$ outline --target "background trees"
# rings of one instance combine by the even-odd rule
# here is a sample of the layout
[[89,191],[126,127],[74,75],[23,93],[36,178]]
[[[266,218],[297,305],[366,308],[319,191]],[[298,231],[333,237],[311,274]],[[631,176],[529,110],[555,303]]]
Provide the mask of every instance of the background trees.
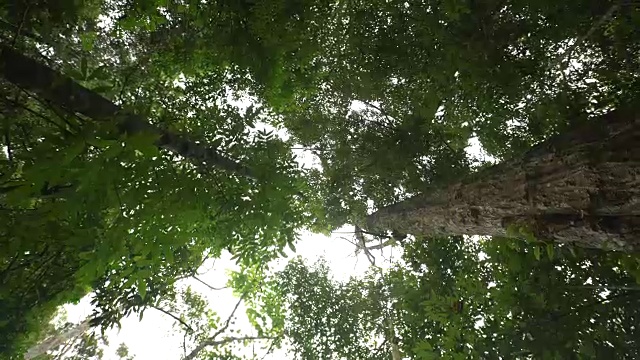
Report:
[[397,343],[406,357],[418,359],[493,359],[506,358],[563,359],[570,358],[597,359],[610,357],[631,359],[637,356],[639,349],[634,338],[637,334],[637,287],[635,278],[617,266],[618,255],[593,250],[558,248],[541,256],[522,242],[504,239],[500,241],[476,240],[453,237],[408,242],[404,247],[404,256],[381,275],[377,272],[344,282],[334,281],[323,263],[307,264],[300,260],[291,261],[286,269],[273,277],[273,284],[281,298],[286,318],[285,333],[291,344],[291,352],[295,358],[314,359],[338,359],[345,357],[363,359],[389,359],[391,351],[388,335],[387,318],[392,317]]
[[[193,274],[203,261],[229,250],[245,268],[261,267],[294,243],[300,228],[326,233],[348,223],[361,225],[368,213],[434,187],[454,183],[485,165],[464,150],[475,139],[498,161],[521,155],[532,145],[612,110],[638,107],[638,5],[630,1],[580,1],[568,3],[517,1],[283,1],[148,1],[16,2],[0,6],[3,75],[1,80],[0,229],[0,352],[11,357],[25,352],[61,303],[73,302],[92,291],[96,308],[91,324],[109,326],[131,312],[138,312],[171,293],[175,280]],[[634,256],[593,251],[572,257],[551,245],[511,243],[474,245],[459,239],[425,241],[419,235],[415,243],[398,236],[408,258],[384,276],[338,285],[326,280],[322,269],[309,272],[295,262],[272,291],[293,291],[299,274],[312,274],[323,295],[338,294],[344,301],[323,303],[338,308],[351,325],[342,332],[328,331],[337,324],[325,323],[289,330],[293,343],[311,339],[314,348],[292,347],[297,354],[354,352],[375,357],[386,330],[375,326],[374,307],[395,310],[396,333],[406,354],[481,356],[498,347],[504,356],[536,351],[533,342],[557,343],[550,357],[574,352],[604,354],[614,345],[632,359],[635,345],[606,335],[616,330],[632,333],[633,278],[639,266]],[[430,293],[421,283],[459,255],[460,274],[445,270],[452,287],[440,287],[429,310],[413,301]],[[252,177],[232,174],[199,157],[193,162],[191,149],[205,147],[251,171]],[[551,323],[563,336],[548,337],[528,320],[557,311],[570,313]],[[293,156],[292,146],[320,160],[322,169],[301,169]],[[433,343],[416,341],[424,331],[415,319],[436,317],[430,328]],[[453,312],[452,320],[438,318],[453,298],[467,310]],[[514,285],[519,294],[497,295],[494,306],[486,305],[487,292],[507,292]],[[314,337],[322,329],[341,346],[326,346]],[[443,247],[432,257],[421,256],[420,245],[429,248],[433,242]],[[598,312],[583,312],[578,305],[599,310],[609,322],[596,329]],[[392,295],[394,286],[406,282],[413,294]],[[62,82],[43,83],[42,73],[28,69],[47,70]],[[599,288],[581,288],[590,276],[593,286],[612,286],[605,298]],[[295,319],[296,305],[281,294],[284,308]],[[479,314],[484,315],[484,327],[468,327]],[[492,326],[509,328],[508,333],[489,332]],[[113,111],[100,112],[92,98]],[[267,131],[277,127],[286,129],[286,136]],[[186,141],[168,147],[178,136]],[[502,244],[513,244],[516,249],[505,251]],[[540,280],[527,277],[540,270]],[[365,341],[348,340],[347,333]],[[490,260],[477,257],[482,250]]]

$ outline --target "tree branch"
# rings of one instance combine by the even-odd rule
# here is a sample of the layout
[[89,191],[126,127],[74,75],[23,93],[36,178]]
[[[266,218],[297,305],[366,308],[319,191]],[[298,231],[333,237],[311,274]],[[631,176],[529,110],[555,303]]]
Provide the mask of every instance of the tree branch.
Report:
[[[244,299],[248,292],[245,292],[239,299],[228,318],[226,320],[224,325],[210,337],[205,340],[196,346],[183,360],[191,360],[195,358],[205,347],[211,346],[215,346],[226,343],[234,341],[238,341],[242,339],[250,339],[248,338],[242,338],[228,337],[222,340],[215,340],[219,335],[226,331],[230,324],[231,320],[234,316],[241,303]],[[255,337],[251,337],[251,339],[258,339]]]
[[565,58],[571,56],[572,52],[588,38],[601,26],[608,20],[613,16],[614,12],[618,9],[619,5],[614,3],[603,16],[598,19],[587,32],[587,33],[582,36],[578,37],[574,43],[564,52],[558,56],[552,64],[555,65],[562,63]]
[[209,288],[209,289],[214,290],[221,290],[229,288],[225,286],[223,287],[219,287],[221,288],[214,287],[205,282],[196,276],[194,274],[192,277],[196,280]]
[[159,307],[154,306],[150,306],[151,308],[161,312],[169,316],[184,326],[189,332],[193,333],[195,331],[194,330],[191,326],[181,319],[173,314]]
[[204,347],[213,346],[217,346],[222,345],[233,342],[245,341],[252,340],[252,341],[259,340],[274,340],[280,337],[258,336],[245,336],[243,337],[226,337],[220,340],[214,340],[210,338],[201,343],[199,346],[182,360],[191,360],[195,358],[198,354]]
[[245,166],[219,153],[217,149],[207,145],[192,141],[182,135],[158,128],[139,115],[128,113],[114,103],[95,92],[82,86],[68,77],[20,53],[4,44],[0,44],[0,67],[3,77],[8,81],[18,86],[32,91],[47,100],[74,113],[78,113],[97,121],[107,122],[117,120],[119,132],[128,134],[149,133],[157,136],[156,145],[161,148],[190,160],[197,165],[202,163],[250,178],[254,177],[251,170]]

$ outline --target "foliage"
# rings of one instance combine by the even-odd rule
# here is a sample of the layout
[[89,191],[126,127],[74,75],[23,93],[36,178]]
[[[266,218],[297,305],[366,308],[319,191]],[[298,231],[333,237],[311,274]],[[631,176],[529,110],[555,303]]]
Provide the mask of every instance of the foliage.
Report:
[[638,287],[632,273],[620,265],[629,257],[597,250],[569,249],[565,246],[556,246],[553,254],[536,259],[533,248],[539,245],[504,239],[499,241],[471,240],[457,237],[414,241],[406,245],[403,258],[386,271],[383,277],[372,274],[344,282],[333,281],[326,266],[321,262],[309,266],[300,260],[292,260],[285,270],[273,276],[272,288],[282,297],[285,316],[285,331],[292,355],[300,359],[341,359],[348,354],[357,359],[387,359],[389,354],[387,319],[392,318],[398,342],[405,356],[417,359],[564,359],[576,356],[583,359],[609,358],[636,359],[640,351],[635,340],[638,335]]
[[[70,113],[8,83],[2,82],[4,151],[0,164],[1,182],[2,239],[0,243],[2,284],[0,298],[3,313],[0,325],[0,352],[17,355],[38,339],[38,327],[50,318],[59,304],[77,301],[92,289],[96,308],[93,324],[106,327],[117,323],[122,316],[142,309],[170,287],[174,279],[194,272],[205,258],[218,256],[223,249],[230,250],[242,264],[263,263],[278,255],[287,244],[292,244],[299,228],[311,225],[312,212],[307,210],[314,197],[286,142],[257,127],[260,120],[258,111],[239,109],[227,95],[225,70],[175,83],[175,76],[165,76],[161,68],[143,68],[131,56],[145,57],[136,48],[110,41],[111,30],[97,29],[88,33],[86,27],[95,27],[95,19],[78,13],[77,22],[61,29],[35,19],[51,10],[43,6],[23,10],[30,24],[23,24],[30,35],[16,38],[23,50],[38,58],[36,46],[54,43],[46,53],[51,65],[64,71],[86,86],[126,104],[127,110],[143,115],[153,123],[176,132],[188,133],[191,139],[210,143],[252,168],[258,180],[240,178],[203,166],[196,166],[156,148],[150,136],[117,134],[113,121],[100,122]],[[13,30],[2,35],[16,35]]]
[[[163,129],[212,146],[256,172],[256,179],[241,178],[202,164],[194,164],[157,147],[153,136],[122,134],[115,119],[92,119],[78,115],[1,79],[0,238],[0,356],[17,357],[39,339],[58,306],[94,292],[94,324],[106,327],[171,295],[175,279],[193,274],[202,262],[228,249],[245,268],[260,267],[293,245],[300,228],[326,233],[348,222],[358,224],[369,211],[467,175],[479,162],[464,152],[470,138],[477,137],[489,154],[499,159],[520,154],[532,144],[609,109],[638,104],[639,7],[632,2],[579,0],[573,2],[535,1],[332,1],[288,0],[244,1],[62,1],[11,2],[0,5],[0,41],[56,70]],[[372,277],[340,285],[327,280],[325,270],[306,271],[299,262],[282,275],[279,286],[296,294],[316,282],[325,307],[309,309],[276,289],[250,296],[251,319],[261,332],[286,328],[282,307],[295,316],[331,306],[350,329],[317,337],[313,331],[338,325],[299,323],[288,330],[299,354],[327,354],[335,350],[320,342],[330,338],[366,359],[385,330],[372,319],[390,304],[407,327],[401,335],[405,353],[421,352],[474,357],[499,344],[502,354],[534,350],[534,341],[548,341],[561,354],[613,351],[609,343],[630,350],[625,339],[635,315],[630,298],[611,289],[606,301],[593,306],[606,321],[598,330],[576,306],[598,298],[598,290],[566,286],[582,286],[589,276],[595,284],[627,286],[629,274],[638,274],[636,258],[595,252],[570,258],[564,248],[533,247],[506,250],[501,243],[476,245],[459,240],[435,240],[436,253],[423,253],[416,244],[406,247],[408,265],[390,271],[384,279]],[[517,327],[556,312],[572,314],[561,317],[564,336],[540,334],[542,326]],[[320,159],[323,169],[300,169],[290,148],[299,144]],[[448,319],[440,310],[454,297],[464,298],[470,312]],[[267,126],[287,128],[287,141],[263,129]],[[484,314],[485,326],[476,330],[471,315]],[[497,327],[510,329],[509,337],[488,331]],[[425,329],[418,316],[426,319],[441,316]],[[433,302],[415,303],[434,290]],[[618,340],[610,337],[613,330],[627,331]],[[240,98],[253,102],[253,107],[238,106]],[[540,278],[523,277],[525,273],[540,272]],[[614,309],[629,315],[614,319]],[[327,298],[336,293],[344,303]],[[457,345],[468,341],[478,348]],[[504,307],[488,306],[490,300]]]

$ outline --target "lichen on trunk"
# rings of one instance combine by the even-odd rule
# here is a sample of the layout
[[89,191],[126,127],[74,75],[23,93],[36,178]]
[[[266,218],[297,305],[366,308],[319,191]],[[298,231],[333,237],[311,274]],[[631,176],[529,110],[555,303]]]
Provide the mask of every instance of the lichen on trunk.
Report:
[[510,160],[482,170],[460,181],[441,188],[430,189],[415,197],[381,209],[367,217],[368,229],[385,230],[390,229],[416,235],[476,235],[509,236],[508,228],[524,227],[539,239],[574,243],[579,246],[631,250],[640,250],[640,117],[634,112],[614,111],[551,138],[535,146],[519,159]]

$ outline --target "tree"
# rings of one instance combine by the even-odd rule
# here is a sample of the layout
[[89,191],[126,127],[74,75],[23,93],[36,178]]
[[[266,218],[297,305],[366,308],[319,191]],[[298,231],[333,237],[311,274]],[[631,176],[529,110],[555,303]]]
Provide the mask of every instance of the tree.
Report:
[[[637,334],[637,293],[640,289],[634,281],[639,267],[634,257],[599,250],[571,249],[564,245],[551,246],[542,256],[535,250],[538,245],[518,240],[481,241],[452,237],[413,240],[406,244],[403,257],[381,275],[375,270],[364,277],[342,282],[334,281],[323,262],[309,265],[298,259],[291,261],[284,271],[271,276],[270,287],[280,296],[285,317],[285,331],[292,356],[301,359],[340,359],[347,355],[359,359],[388,359],[392,349],[386,335],[386,319],[392,312],[397,335],[395,340],[406,357],[421,359],[517,359],[536,358],[563,359],[578,356],[587,359],[611,357],[629,359],[637,357],[640,350],[633,339]],[[631,267],[619,267],[628,259],[636,264]]]
[[[84,359],[99,360],[103,359],[104,354],[104,350],[109,344],[105,336],[94,329],[88,330],[88,321],[84,321],[78,324],[69,323],[66,319],[66,315],[64,311],[59,311],[54,320],[44,331],[46,340],[41,343],[39,347],[35,347],[25,354],[25,359],[54,360],[59,360],[63,359],[78,360]],[[134,358],[128,355],[126,346],[123,342],[116,352],[121,359],[132,360]]]
[[[552,240],[574,241],[589,246],[634,247],[622,228],[636,228],[634,210],[621,209],[618,218],[609,213],[604,220],[595,205],[571,204],[579,222],[559,209],[551,210],[534,197],[530,206],[545,208],[526,211],[543,217],[555,212],[554,219],[525,219],[516,202],[525,201],[524,180],[502,178],[503,185],[519,190],[505,207],[518,213],[496,215],[494,226],[475,222],[473,213],[487,211],[486,215],[495,210],[472,207],[500,201],[487,190],[473,201],[467,198],[452,201],[454,187],[465,187],[461,194],[472,196],[492,178],[502,177],[510,166],[526,166],[528,172],[542,171],[528,157],[544,156],[545,144],[527,153],[530,146],[549,138],[547,146],[573,137],[576,143],[593,141],[588,134],[602,135],[602,144],[608,141],[604,115],[616,109],[621,126],[636,127],[637,87],[630,67],[635,61],[623,54],[638,54],[638,46],[629,36],[638,30],[637,7],[613,3],[573,3],[569,5],[488,2],[481,5],[471,2],[453,2],[409,4],[394,2],[352,2],[340,10],[344,26],[337,26],[331,40],[337,43],[322,58],[331,72],[319,81],[318,92],[302,92],[289,106],[279,108],[285,125],[297,140],[317,153],[323,164],[323,194],[330,218],[338,225],[347,222],[364,226],[370,209],[380,209],[398,203],[368,218],[371,232],[394,229],[389,224],[401,218],[400,209],[416,207],[417,202],[439,203],[407,214],[407,222],[398,222],[400,232],[427,234],[504,234],[513,221],[516,228],[528,227],[527,232]],[[469,139],[476,137],[487,151],[506,163],[461,182],[462,178],[474,173],[478,164],[464,154]],[[625,196],[634,203],[633,184],[612,182],[611,195],[599,194],[603,197]],[[631,161],[621,160],[619,172],[628,174],[632,183],[637,171]],[[590,229],[589,221],[628,223],[616,230],[614,225],[603,225],[603,229]],[[558,165],[558,172],[568,174],[582,165]],[[603,161],[568,152],[562,156],[582,158],[576,162]],[[580,196],[587,197],[598,187],[587,185]],[[622,158],[626,158],[626,149],[610,149]],[[559,233],[563,225],[576,232],[571,235]],[[629,69],[630,73],[611,73],[612,69]],[[628,44],[624,51],[612,44]],[[634,143],[633,129],[626,139]],[[558,133],[565,138],[549,139]],[[559,203],[566,199],[545,200]],[[562,150],[572,152],[568,144]]]
[[640,139],[640,120],[635,113],[608,113],[597,121],[592,121],[576,129],[554,137],[534,147],[518,159],[504,162],[478,172],[463,180],[443,188],[434,187],[422,194],[394,205],[381,209],[367,218],[368,229],[382,231],[389,229],[412,234],[472,234],[498,236],[526,236],[553,241],[568,242],[581,246],[619,249],[635,251],[640,223],[639,194],[636,183],[640,175],[638,164],[640,154],[635,145]]
[[[57,13],[46,4],[21,9],[25,23],[17,22],[2,34],[15,37],[16,41],[2,43],[3,142],[6,151],[2,153],[0,204],[2,219],[0,304],[4,310],[0,319],[0,353],[17,358],[35,342],[43,325],[50,319],[58,305],[75,301],[92,290],[96,310],[90,321],[92,326],[111,326],[133,311],[140,311],[169,289],[177,277],[192,274],[205,258],[218,256],[223,249],[233,252],[241,263],[266,262],[295,239],[297,229],[314,216],[302,208],[315,201],[286,143],[266,131],[255,129],[258,111],[242,111],[220,96],[221,101],[202,101],[204,94],[217,92],[224,83],[208,79],[192,79],[177,85],[158,71],[131,78],[125,74],[138,65],[130,59],[136,48],[109,48],[108,37],[94,37],[95,52],[87,53],[87,39],[97,33],[86,30],[98,14],[80,15],[69,28],[45,21]],[[220,160],[246,176],[248,167],[259,180],[218,171],[212,164]],[[80,45],[73,36],[81,33],[84,44]],[[225,147],[225,155],[220,155],[212,149]],[[106,87],[104,97],[94,90]],[[303,207],[296,210],[290,201],[297,202]],[[227,160],[236,158],[242,165]],[[175,135],[189,132],[189,136]]]
[[[454,186],[481,187],[483,179],[505,179],[505,165],[477,172],[479,164],[464,152],[469,140],[476,137],[491,156],[539,171],[524,154],[529,147],[559,133],[571,137],[574,128],[598,126],[593,119],[609,116],[631,125],[632,116],[618,115],[638,104],[638,7],[632,2],[580,0],[572,3],[515,1],[426,1],[419,3],[396,1],[160,1],[145,0],[130,2],[16,2],[0,5],[3,68],[0,83],[2,152],[0,156],[0,306],[5,310],[0,318],[0,352],[15,357],[26,351],[60,303],[73,302],[92,291],[96,308],[91,325],[111,326],[132,312],[140,312],[171,291],[174,279],[192,274],[203,261],[228,249],[245,266],[267,263],[295,241],[299,228],[327,232],[349,222],[363,227],[370,212],[414,196],[433,199]],[[636,200],[626,184],[600,195],[607,201],[585,215],[584,201],[568,215],[557,216],[561,205],[541,214],[552,214],[570,229],[549,231],[549,221],[527,218],[497,223],[497,218],[525,215],[521,196],[510,200],[505,213],[495,217],[491,234],[539,236],[603,246],[602,231],[587,241],[585,224],[604,214],[609,194],[624,195],[629,204]],[[300,170],[291,149],[294,145],[308,149],[321,159],[322,170]],[[372,216],[370,233],[384,232],[400,204]],[[631,205],[628,215],[619,211],[603,220],[622,221],[635,230],[636,209]],[[264,125],[286,128],[290,137],[287,141],[258,128]],[[231,101],[238,96],[249,97],[255,106],[241,110]],[[619,228],[611,234],[622,248],[633,248]],[[479,230],[456,223],[446,233],[474,232]],[[625,157],[615,144],[606,144],[613,157]],[[494,209],[499,194],[483,192]],[[620,180],[631,179],[637,169],[623,158],[630,174]],[[469,217],[480,200],[468,200]],[[620,136],[634,140],[636,128]],[[434,231],[404,226],[395,230]],[[559,172],[568,174],[571,166],[561,165]],[[413,211],[414,220],[425,219]],[[525,182],[512,178],[511,185]]]

